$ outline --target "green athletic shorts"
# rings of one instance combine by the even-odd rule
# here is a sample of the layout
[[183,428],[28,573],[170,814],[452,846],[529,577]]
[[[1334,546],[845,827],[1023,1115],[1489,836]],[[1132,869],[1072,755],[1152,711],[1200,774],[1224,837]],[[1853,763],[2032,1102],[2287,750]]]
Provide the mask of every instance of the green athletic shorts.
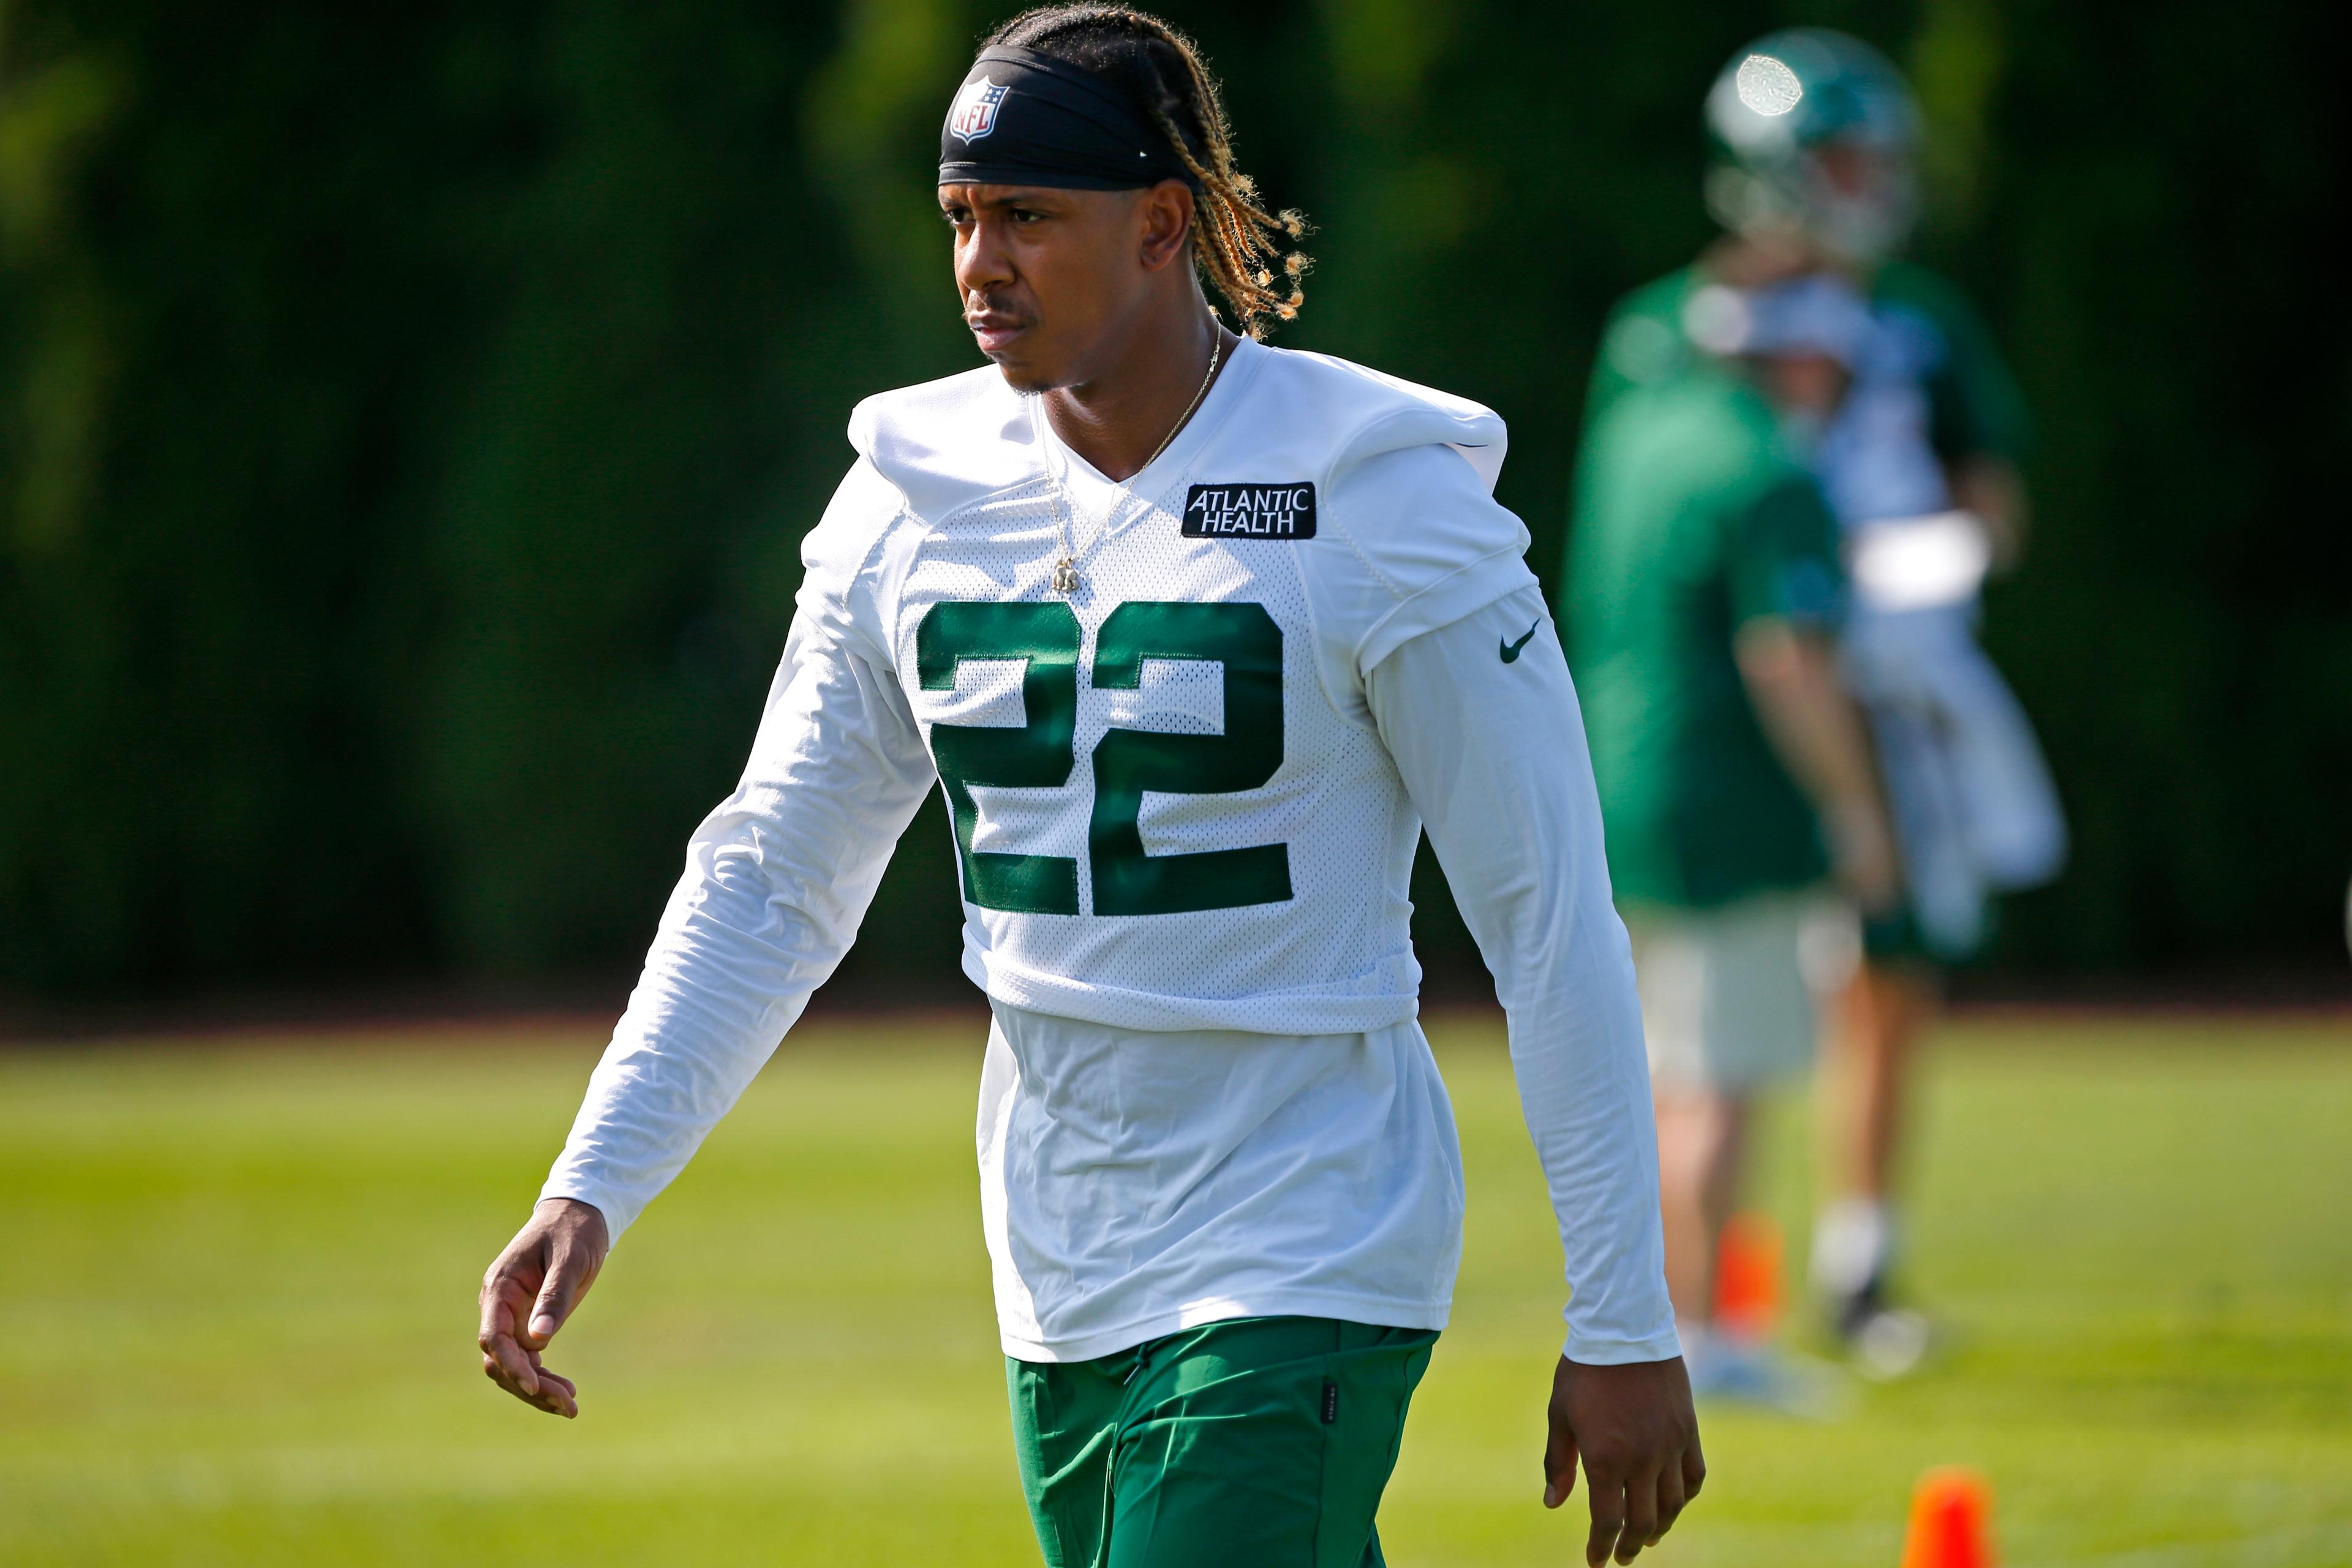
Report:
[[1095,1361],[1051,1364],[1007,1358],[1009,1393],[1024,1491],[1049,1568],[1381,1568],[1374,1516],[1396,1458],[1410,1398],[1426,1366],[1437,1333],[1302,1316],[1232,1320],[1175,1333]]

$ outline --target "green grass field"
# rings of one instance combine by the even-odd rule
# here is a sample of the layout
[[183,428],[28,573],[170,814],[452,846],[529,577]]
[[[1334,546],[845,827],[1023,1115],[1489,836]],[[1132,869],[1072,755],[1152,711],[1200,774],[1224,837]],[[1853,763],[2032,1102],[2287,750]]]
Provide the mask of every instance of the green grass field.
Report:
[[[425,1564],[1034,1563],[1011,1460],[976,1214],[970,1134],[979,1051],[968,1024],[812,1028],[782,1055],[687,1175],[627,1240],[552,1360],[582,1383],[584,1415],[570,1425],[525,1410],[480,1378],[471,1344],[474,1282],[522,1215],[574,1106],[596,1039],[544,1031],[28,1050],[0,1054],[0,1563]],[[1948,1035],[1922,1131],[1916,1278],[1958,1331],[1951,1354],[1909,1384],[1853,1389],[1849,1409],[1820,1423],[1706,1410],[1710,1488],[1657,1557],[1666,1564],[1895,1568],[1908,1488],[1926,1466],[1966,1462],[1994,1480],[2004,1563],[2141,1568],[2352,1563],[2352,1041],[2340,1025],[1976,1022]],[[1581,1531],[1538,1507],[1540,1405],[1557,1342],[1557,1248],[1494,1026],[1472,1017],[1432,1027],[1463,1121],[1472,1199],[1457,1313],[1423,1386],[1381,1527],[1398,1565],[1568,1563]],[[1793,1105],[1775,1118],[1759,1195],[1802,1241],[1806,1120]]]

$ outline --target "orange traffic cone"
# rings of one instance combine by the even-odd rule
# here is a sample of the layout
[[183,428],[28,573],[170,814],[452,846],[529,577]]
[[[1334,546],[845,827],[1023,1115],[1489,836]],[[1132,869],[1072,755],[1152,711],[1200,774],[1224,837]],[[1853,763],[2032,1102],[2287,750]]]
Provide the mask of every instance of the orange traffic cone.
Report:
[[1778,1224],[1768,1215],[1743,1212],[1728,1218],[1718,1241],[1716,1280],[1715,1323],[1723,1332],[1754,1343],[1769,1338],[1782,1307],[1781,1265],[1782,1236]]
[[1990,1483],[1977,1472],[1957,1468],[1940,1468],[1925,1473],[1915,1490],[1902,1568],[1993,1568],[1996,1562],[1990,1531],[1991,1493]]

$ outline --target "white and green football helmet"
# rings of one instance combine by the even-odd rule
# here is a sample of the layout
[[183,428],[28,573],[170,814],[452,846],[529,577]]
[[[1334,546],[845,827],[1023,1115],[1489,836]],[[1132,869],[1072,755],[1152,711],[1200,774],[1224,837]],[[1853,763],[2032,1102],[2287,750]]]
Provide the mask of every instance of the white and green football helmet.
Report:
[[1822,28],[1776,31],[1738,52],[1719,74],[1706,100],[1706,120],[1717,159],[1706,184],[1709,210],[1735,233],[1797,233],[1848,260],[1873,264],[1902,247],[1918,214],[1914,163],[1920,130],[1919,111],[1905,79],[1882,54],[1851,36]]

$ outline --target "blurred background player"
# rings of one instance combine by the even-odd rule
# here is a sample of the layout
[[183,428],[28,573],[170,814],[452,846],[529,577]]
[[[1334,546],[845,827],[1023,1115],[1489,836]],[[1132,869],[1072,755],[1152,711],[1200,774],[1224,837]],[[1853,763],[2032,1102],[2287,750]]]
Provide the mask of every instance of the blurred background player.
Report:
[[1588,425],[1580,460],[1564,609],[1603,810],[1612,881],[1633,945],[1658,1125],[1668,1282],[1696,1390],[1771,1400],[1792,1389],[1763,1351],[1717,1331],[1715,1260],[1738,1191],[1754,1096],[1810,1071],[1816,1033],[1805,953],[1843,911],[1822,889],[1831,872],[1860,906],[1895,907],[1895,858],[1861,721],[1836,673],[1835,635],[1844,595],[1835,522],[1808,465],[1811,439],[1843,402],[1874,329],[1866,305],[1843,284],[1811,277],[1749,294],[1711,285],[1699,297],[1720,350],[1613,399]]
[[1844,676],[1864,708],[1897,835],[1906,896],[1901,908],[1865,923],[1865,960],[1844,990],[1825,1070],[1832,1197],[1815,1226],[1811,1272],[1834,1329],[1867,1368],[1893,1374],[1915,1363],[1927,1342],[1924,1321],[1887,1301],[1897,1231],[1890,1201],[1910,1049],[1936,1003],[1936,968],[1973,956],[1990,935],[1991,896],[2053,878],[2065,857],[2065,827],[2046,768],[2023,713],[1976,641],[1979,587],[1988,572],[2013,566],[2021,550],[2027,502],[2017,466],[2027,435],[2021,397],[1988,332],[1956,289],[1921,268],[1895,258],[1916,218],[1918,112],[1902,76],[1877,52],[1842,33],[1806,28],[1770,35],[1733,57],[1708,93],[1706,116],[1716,155],[1706,196],[1727,233],[1691,267],[1634,294],[1611,319],[1587,417],[1596,419],[1626,391],[1674,378],[1697,357],[1724,351],[1729,316],[1710,307],[1717,293],[1811,277],[1843,279],[1865,304],[1873,331],[1853,351],[1851,388],[1809,441],[1811,467],[1842,530],[1852,596],[1841,648]]

